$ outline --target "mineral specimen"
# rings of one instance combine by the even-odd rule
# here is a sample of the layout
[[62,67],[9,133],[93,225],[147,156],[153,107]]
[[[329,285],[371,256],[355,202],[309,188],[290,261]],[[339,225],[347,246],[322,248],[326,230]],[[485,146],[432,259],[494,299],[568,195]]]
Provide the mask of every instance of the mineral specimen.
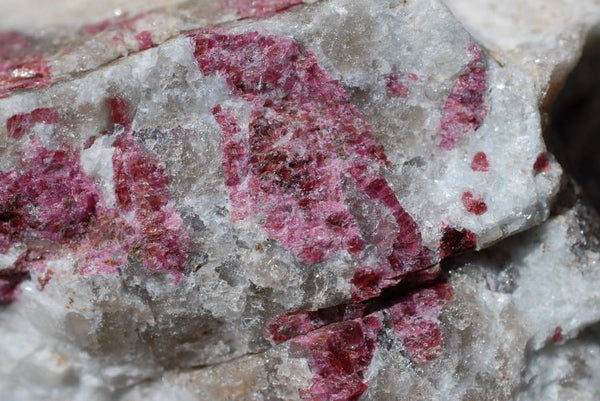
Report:
[[[548,82],[532,78],[532,71],[521,63],[501,63],[473,38],[439,1],[353,0],[201,0],[131,8],[114,17],[64,28],[48,27],[0,35],[0,221],[0,348],[7,357],[0,367],[0,391],[8,400],[67,399],[321,400],[450,399],[527,397],[548,387],[538,381],[537,362],[554,357],[547,350],[576,338],[585,325],[600,320],[592,307],[598,275],[592,267],[586,279],[563,269],[584,269],[597,259],[596,243],[590,244],[586,261],[578,258],[577,248],[593,237],[566,235],[577,224],[587,228],[596,217],[580,204],[516,239],[504,239],[546,221],[561,181],[561,169],[544,147],[539,103]],[[527,309],[547,293],[565,294],[560,285],[586,289],[580,298],[555,301]],[[476,357],[477,376],[468,364]],[[482,250],[500,240],[504,242],[489,251]]]
[[[343,324],[335,323],[273,348],[262,354],[245,357],[239,360],[190,372],[173,372],[163,376],[163,381],[133,389],[124,400],[158,399],[173,387],[182,392],[177,400],[200,399],[241,400],[295,399],[314,400],[336,400],[359,399],[358,395],[368,386],[360,400],[463,400],[467,399],[530,400],[568,398],[590,400],[598,396],[596,370],[600,348],[597,340],[600,294],[597,283],[600,278],[600,251],[597,233],[598,216],[578,201],[574,207],[553,218],[540,227],[511,239],[494,248],[477,255],[465,256],[444,265],[449,274],[448,284],[423,285],[394,299],[368,320],[348,320]],[[414,353],[415,339],[422,345],[435,340],[437,335],[443,337],[444,351],[429,359]],[[452,303],[431,304],[431,299],[446,299],[451,285],[454,293]],[[422,330],[438,321],[442,331]],[[379,334],[373,350],[373,329]],[[397,329],[400,321],[409,331]],[[324,368],[328,380],[323,384]]]

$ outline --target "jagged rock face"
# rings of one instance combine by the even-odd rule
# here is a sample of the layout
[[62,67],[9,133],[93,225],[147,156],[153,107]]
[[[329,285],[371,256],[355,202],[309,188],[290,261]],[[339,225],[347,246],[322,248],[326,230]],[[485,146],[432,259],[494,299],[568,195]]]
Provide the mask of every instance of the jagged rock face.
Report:
[[[493,389],[496,399],[506,399],[521,388],[521,371],[531,369],[530,390],[537,391],[535,368],[525,357],[527,343],[541,350],[548,337],[573,338],[585,322],[598,320],[592,309],[595,273],[579,281],[555,262],[560,256],[577,268],[592,262],[573,259],[573,251],[555,237],[579,221],[571,211],[540,228],[556,253],[547,256],[532,233],[484,256],[470,256],[449,274],[437,264],[459,253],[476,251],[547,220],[562,171],[543,145],[538,105],[543,92],[523,65],[501,65],[471,37],[446,8],[435,0],[417,2],[337,0],[226,1],[175,2],[156,9],[130,9],[130,14],[61,31],[9,32],[0,37],[0,136],[0,303],[0,343],[9,358],[0,368],[0,388],[11,400],[50,399],[158,399],[172,393],[182,399],[382,400],[408,396],[424,399],[479,399]],[[582,303],[556,301],[528,311],[534,291],[554,291],[562,282],[589,288]],[[541,288],[536,287],[542,266],[521,255],[547,259],[557,273]],[[494,252],[514,252],[518,283],[511,268],[498,271]],[[475,353],[482,368],[475,378],[470,365]],[[546,320],[538,312],[561,309]]]
[[[444,340],[444,354],[426,363],[411,353],[410,344],[395,329],[394,310],[407,305],[407,298],[423,300],[432,287],[426,285],[408,295],[404,292],[384,308],[382,314],[383,325],[378,332],[378,345],[373,353],[371,365],[363,377],[368,389],[360,400],[468,400],[472,399],[521,400],[557,399],[568,397],[578,400],[590,400],[597,396],[597,375],[598,355],[597,326],[600,315],[597,306],[600,296],[596,283],[600,276],[598,239],[597,234],[597,215],[586,206],[579,204],[532,231],[522,234],[478,255],[467,255],[446,264],[449,273],[448,284],[453,287],[453,301],[445,305],[435,319],[440,325]],[[159,383],[134,389],[126,396],[125,400],[154,399],[152,394],[162,394],[172,388],[180,389],[180,399],[229,399],[231,393],[241,400],[298,399],[339,399],[334,397],[301,397],[305,388],[318,385],[320,378],[311,377],[307,367],[314,373],[320,357],[300,352],[305,336],[273,348],[266,352],[221,365],[187,373],[169,373]],[[290,366],[296,371],[295,381],[288,378]],[[306,336],[321,336],[324,331],[320,329]],[[370,336],[366,329],[364,337],[366,345]],[[339,326],[331,325],[328,330],[338,330]],[[247,371],[264,372],[249,375]]]
[[[105,3],[103,12],[97,13],[90,9],[79,14],[93,13],[94,18],[107,13],[107,18],[99,21],[85,17],[77,21],[63,21],[67,26],[36,27],[35,18],[21,30],[17,27],[0,34],[0,97],[4,97],[15,90],[47,87],[53,83],[72,79],[82,72],[93,70],[126,55],[147,49],[178,35],[185,30],[221,24],[249,17],[265,17],[295,5],[303,4],[304,0],[264,0],[251,2],[243,0],[206,0],[182,1],[170,0],[156,1],[143,4],[128,3],[125,8],[113,9],[114,15],[109,15],[110,5]],[[38,12],[49,5],[45,3],[37,6]],[[13,26],[12,19],[4,25]],[[77,8],[75,3],[67,6]]]
[[600,63],[600,27],[596,25],[594,29],[588,34],[586,43],[581,59],[567,81],[563,90],[551,107],[550,116],[552,123],[548,144],[567,171],[575,178],[596,209],[600,208],[600,186],[596,179],[599,169],[599,164],[594,151],[597,147],[597,133],[600,128],[600,122],[596,117],[600,108],[600,83],[597,79],[597,67]]
[[504,64],[520,64],[531,73],[531,79],[544,87],[551,79],[551,84],[548,88],[548,100],[552,100],[560,88],[564,80],[576,61],[591,25],[597,24],[600,17],[600,5],[595,1],[582,1],[574,8],[569,0],[532,0],[525,2],[517,0],[509,0],[502,5],[492,0],[483,0],[475,2],[470,0],[444,0],[445,3],[475,37],[483,43]]

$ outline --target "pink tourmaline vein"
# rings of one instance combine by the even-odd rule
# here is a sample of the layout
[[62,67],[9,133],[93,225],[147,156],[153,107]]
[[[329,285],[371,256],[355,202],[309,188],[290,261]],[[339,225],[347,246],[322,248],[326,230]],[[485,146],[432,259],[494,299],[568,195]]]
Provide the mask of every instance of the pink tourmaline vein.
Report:
[[440,131],[438,135],[439,145],[442,149],[450,150],[454,149],[459,141],[468,133],[476,130],[483,124],[488,112],[488,108],[486,104],[487,78],[486,64],[481,50],[476,44],[472,44],[469,50],[473,58],[456,80],[443,107]]
[[[232,219],[258,218],[267,234],[292,252],[304,263],[317,263],[325,261],[343,249],[355,258],[355,269],[353,299],[357,302],[378,296],[384,288],[397,284],[403,276],[431,265],[432,253],[422,245],[418,225],[403,208],[381,172],[388,162],[381,146],[375,141],[372,129],[352,104],[344,88],[320,67],[314,55],[289,39],[251,33],[236,35],[197,32],[189,34],[195,45],[195,57],[203,75],[220,77],[226,81],[233,95],[246,101],[251,109],[249,125],[245,128],[239,125],[232,111],[216,104],[213,114],[222,131],[221,145],[225,183],[230,199]],[[362,378],[370,364],[380,324],[378,316],[369,316],[347,321],[350,316],[363,313],[358,311],[344,312],[344,321],[328,324],[328,318],[309,312],[293,313],[274,319],[269,326],[269,337],[279,342],[302,333],[296,340],[310,352],[314,377],[311,387],[300,392],[304,400],[356,400],[367,389]],[[396,226],[388,242],[374,243],[378,263],[374,267],[363,263],[365,243],[357,218],[352,214],[347,202],[348,186],[371,199],[373,206],[392,216]]]

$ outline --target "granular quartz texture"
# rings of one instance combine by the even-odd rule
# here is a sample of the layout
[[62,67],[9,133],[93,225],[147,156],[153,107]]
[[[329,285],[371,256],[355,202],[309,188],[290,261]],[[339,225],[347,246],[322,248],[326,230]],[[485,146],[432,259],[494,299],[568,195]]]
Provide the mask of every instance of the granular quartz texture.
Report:
[[[244,35],[234,36],[198,34],[195,38],[195,56],[204,75],[218,74],[224,77],[235,95],[253,104],[248,130],[249,137],[245,138],[233,117],[217,104],[213,112],[224,133],[222,148],[225,178],[235,218],[244,218],[251,214],[262,214],[263,227],[269,235],[291,250],[304,263],[318,263],[330,258],[333,252],[343,248],[358,258],[365,245],[359,227],[345,200],[344,185],[352,185],[389,210],[398,226],[392,254],[386,257],[383,248],[377,256],[379,266],[362,268],[354,278],[356,299],[377,295],[379,282],[410,271],[427,267],[429,263],[428,250],[423,248],[416,224],[401,206],[389,185],[377,170],[387,162],[382,147],[374,141],[372,130],[352,104],[343,88],[319,67],[314,55],[304,52],[298,44],[282,38],[261,36],[255,32]],[[369,282],[364,281],[365,273],[374,277]]]
[[223,2],[224,7],[234,9],[240,17],[261,17],[268,16],[292,6],[297,5],[302,3],[302,0],[218,0]]

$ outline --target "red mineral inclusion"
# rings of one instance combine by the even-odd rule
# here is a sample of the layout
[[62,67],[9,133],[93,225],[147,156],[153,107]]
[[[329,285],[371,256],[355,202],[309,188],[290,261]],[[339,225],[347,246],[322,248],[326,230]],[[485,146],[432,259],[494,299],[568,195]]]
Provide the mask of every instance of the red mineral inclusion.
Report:
[[28,270],[37,266],[43,266],[49,246],[44,242],[68,244],[74,243],[85,234],[98,212],[99,193],[93,182],[86,176],[80,164],[78,155],[74,152],[59,150],[49,150],[34,141],[33,147],[22,157],[21,165],[18,170],[0,173],[0,254],[5,253],[13,246],[20,243],[30,245],[13,266],[2,270],[0,274],[0,302],[14,301],[21,280],[26,279]]
[[553,334],[550,338],[550,342],[554,344],[561,342],[564,338],[562,331],[562,327],[558,326],[556,326]]
[[[221,147],[226,187],[230,198],[232,219],[258,218],[267,234],[287,248],[303,262],[309,264],[326,261],[336,252],[344,250],[354,257],[356,272],[353,279],[353,304],[315,312],[295,312],[275,318],[266,327],[267,336],[275,342],[292,339],[309,352],[314,377],[311,387],[300,392],[304,400],[356,400],[367,389],[362,379],[370,363],[380,325],[378,316],[364,314],[372,306],[367,300],[380,296],[383,288],[395,285],[409,274],[425,269],[432,264],[431,251],[422,245],[419,227],[401,205],[393,190],[382,174],[387,162],[383,149],[374,139],[372,129],[349,99],[345,89],[320,67],[315,56],[289,39],[250,33],[237,35],[197,32],[189,34],[195,43],[195,56],[201,72],[208,76],[218,76],[225,80],[234,96],[247,102],[251,110],[247,127],[241,127],[232,111],[220,105],[214,106],[213,114],[222,131]],[[412,354],[419,360],[425,360],[437,352],[440,342],[431,318],[418,319],[421,306],[428,316],[433,316],[436,303],[429,296],[427,303],[413,302],[414,308],[394,312],[398,322],[395,326]],[[394,226],[370,247],[368,255],[359,223],[348,207],[349,188],[367,199],[383,214],[391,217]],[[412,321],[419,332],[411,337],[406,331]],[[417,351],[417,339],[421,339],[424,349]]]
[[143,250],[143,263],[146,268],[154,270],[171,272],[177,276],[181,273],[188,256],[187,237],[180,217],[170,204],[171,196],[168,177],[164,165],[159,162],[157,157],[144,150],[134,139],[131,134],[123,134],[116,138],[114,145],[116,149],[113,156],[114,175],[117,199],[121,213],[133,212],[134,216],[136,233],[138,237],[135,242],[135,247]]
[[432,287],[417,290],[408,294],[402,300],[391,307],[388,312],[392,320],[395,331],[403,343],[411,359],[415,362],[422,363],[437,357],[442,353],[442,337],[437,318],[443,308],[453,297],[452,287],[446,283],[441,283]]
[[131,119],[129,107],[127,103],[123,98],[116,97],[106,99],[106,103],[109,109],[112,124],[117,124],[128,129],[129,130],[131,126]]
[[301,4],[304,0],[221,0],[225,8],[235,10],[239,16],[244,18],[249,17],[261,17],[268,16],[295,5]]
[[74,237],[82,233],[87,225],[96,214],[99,194],[93,182],[84,173],[76,153],[62,150],[50,150],[35,142],[32,148],[23,156],[20,169],[0,174],[0,220],[2,229],[0,231],[0,253],[5,253],[12,245],[23,241],[29,236],[54,241],[63,241]]
[[[12,267],[0,271],[0,302],[9,302],[15,299],[20,282],[28,276],[28,271],[34,268],[43,269],[46,261],[72,252],[79,262],[77,269],[82,274],[114,273],[127,262],[127,255],[132,252],[140,256],[143,266],[149,269],[168,272],[179,278],[187,258],[187,236],[180,218],[170,204],[169,179],[162,165],[155,156],[141,148],[133,138],[125,102],[116,98],[109,101],[113,123],[127,127],[126,131],[115,138],[113,161],[118,208],[109,208],[105,203],[93,179],[87,176],[81,164],[79,151],[72,149],[51,150],[44,147],[34,135],[29,135],[30,146],[22,155],[20,168],[12,171],[0,173],[0,254],[7,253],[14,245],[23,244],[26,248]],[[59,119],[58,111],[48,108],[43,108],[11,117],[7,122],[8,131],[13,139],[22,139],[36,123],[55,124]],[[132,223],[124,218],[127,213],[132,215]]]
[[459,76],[454,84],[443,108],[439,137],[439,146],[444,149],[449,150],[453,149],[461,138],[469,132],[477,130],[482,124],[488,112],[485,100],[485,96],[487,89],[487,78],[486,65],[481,51],[477,45],[472,44],[469,49],[473,59]]
[[[280,343],[311,332],[324,326],[349,320],[360,319],[375,313],[387,310],[400,302],[404,302],[407,293],[423,290],[447,283],[445,278],[439,268],[431,268],[409,274],[402,283],[395,287],[387,289],[384,295],[358,303],[351,303],[338,305],[313,311],[301,311],[284,314],[271,319],[265,327],[265,337],[274,342]],[[424,310],[424,314],[429,314],[429,310]]]
[[[223,132],[222,146],[225,181],[231,202],[233,219],[238,220],[253,216],[259,217],[267,233],[291,251],[304,263],[317,263],[325,261],[337,251],[345,250],[355,257],[357,268],[354,297],[360,300],[378,295],[382,287],[396,284],[399,277],[411,271],[422,269],[430,265],[430,252],[422,246],[418,227],[412,218],[404,211],[395,194],[380,172],[387,162],[383,149],[374,139],[372,129],[352,104],[344,88],[319,66],[315,56],[288,39],[251,33],[240,35],[208,34],[200,32],[191,35],[195,42],[195,55],[200,69],[204,75],[217,75],[225,79],[234,95],[248,102],[252,109],[248,126],[243,131],[231,112],[217,104],[213,113]],[[352,185],[393,217],[398,228],[390,234],[394,239],[390,245],[375,244],[379,262],[373,266],[362,264],[364,242],[357,220],[351,213],[346,201],[348,185]]]
[[471,192],[463,192],[461,199],[464,206],[468,212],[478,216],[482,215],[487,212],[488,208],[483,198],[478,197],[474,196]]
[[444,230],[440,245],[440,259],[444,259],[451,256],[459,254],[467,250],[474,249],[476,246],[476,235],[469,230],[465,229],[460,230],[452,227],[445,227]]
[[294,342],[307,350],[310,356],[311,370],[314,375],[310,388],[300,391],[301,399],[308,401],[357,401],[367,388],[364,382],[364,376],[368,369],[377,345],[377,333],[381,328],[380,318],[376,316],[369,316],[362,319],[351,320],[332,324],[295,339]]
[[135,141],[131,126],[131,112],[126,101],[120,98],[108,98],[107,102],[111,113],[112,122],[125,128],[125,132],[118,136],[114,142],[113,164],[116,195],[119,215],[133,212],[134,233],[130,238],[131,248],[142,252],[143,265],[148,269],[169,272],[180,279],[188,254],[189,239],[180,216],[171,206],[171,194],[169,186],[169,178],[164,166],[157,157],[144,149]]
[[386,75],[386,88],[388,96],[402,98],[404,99],[409,97],[410,93],[409,89],[402,81],[402,77],[397,74]]
[[152,38],[151,32],[147,31],[143,31],[141,32],[135,36],[135,38],[138,44],[138,50],[145,50],[151,48],[154,44]]
[[533,168],[534,175],[537,175],[541,173],[545,173],[550,171],[550,160],[549,153],[545,152],[539,155],[534,163]]
[[29,39],[23,34],[16,32],[0,32],[0,97],[5,97],[14,90],[45,87],[50,85],[52,81],[50,68],[48,64],[39,53],[31,50],[31,44]]
[[6,124],[8,133],[11,137],[18,140],[21,139],[24,134],[30,131],[34,124],[56,124],[59,120],[59,114],[54,108],[40,108],[32,111],[33,112],[18,114],[13,116],[8,119]]
[[485,172],[489,171],[489,162],[487,156],[485,152],[479,152],[474,155],[471,165],[471,169],[474,171],[481,172]]
[[[290,341],[308,351],[311,369],[315,375],[312,385],[309,389],[300,391],[304,400],[348,400],[357,399],[367,388],[363,380],[364,374],[369,368],[373,354],[371,348],[377,347],[377,341],[370,345],[369,339],[376,339],[382,328],[380,323],[382,315],[387,316],[390,324],[396,334],[403,344],[409,357],[416,363],[424,363],[440,355],[442,351],[442,337],[438,321],[438,317],[442,309],[453,297],[451,286],[447,282],[440,269],[434,268],[413,273],[410,278],[397,287],[388,289],[383,296],[358,303],[345,304],[314,311],[303,311],[282,315],[271,320],[266,326],[266,337],[275,342]],[[346,329],[351,329],[358,333],[354,340],[348,340]],[[365,332],[366,322],[372,322],[368,327],[370,331]],[[356,364],[357,358],[362,363]],[[349,353],[352,348],[355,352]]]

